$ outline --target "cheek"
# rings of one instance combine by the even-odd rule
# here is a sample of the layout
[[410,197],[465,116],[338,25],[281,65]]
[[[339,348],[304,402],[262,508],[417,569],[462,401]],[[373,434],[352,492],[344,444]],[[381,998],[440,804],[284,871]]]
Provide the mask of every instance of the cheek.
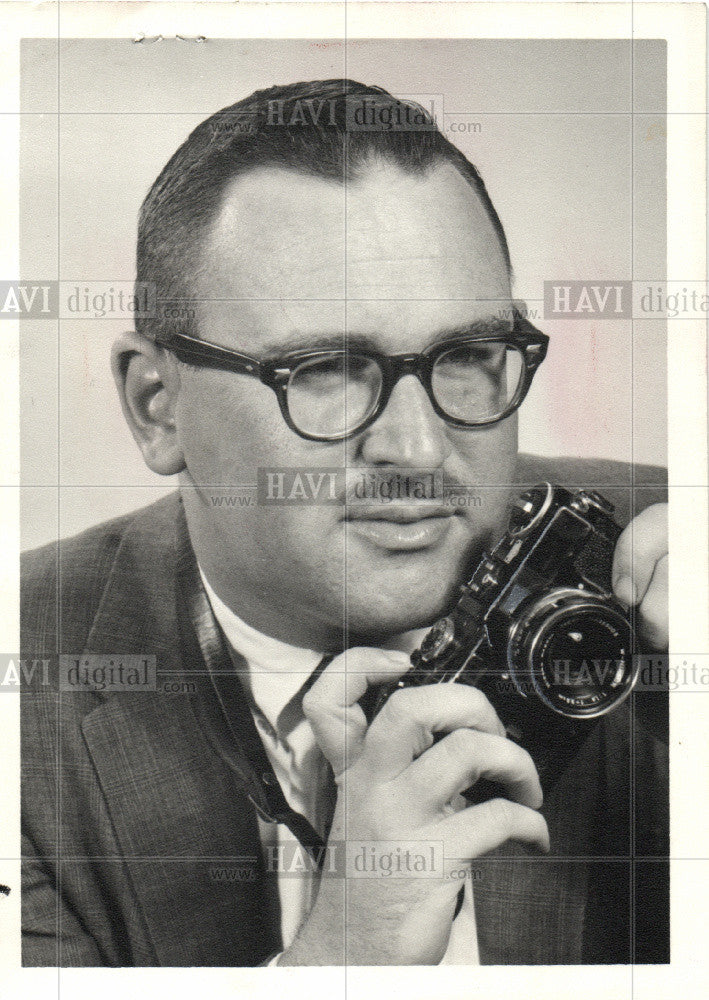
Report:
[[465,470],[466,484],[477,485],[511,485],[514,481],[517,453],[518,427],[518,418],[516,413],[501,423],[471,431],[452,429],[450,433],[456,462],[459,467]]
[[260,470],[300,469],[309,472],[324,467],[341,467],[344,462],[342,447],[326,446],[300,438],[286,426],[272,390],[248,378],[240,380],[239,393],[228,381],[228,373],[199,372],[182,387],[178,408],[179,432],[187,469],[197,490],[201,506],[214,530],[223,538],[249,539],[261,552],[316,562],[337,518],[337,510],[323,505],[260,504],[256,487]]
[[500,533],[506,527],[509,500],[516,491],[515,480],[517,457],[517,418],[516,414],[502,423],[468,434],[464,431],[456,432],[455,451],[455,464],[451,466],[451,476],[454,482],[465,488],[459,492],[465,499],[457,508],[469,524],[469,529],[473,537],[479,538]]
[[280,464],[295,465],[301,460],[298,438],[287,427],[281,416],[276,398],[272,391],[255,380],[227,373],[203,371],[189,372],[182,384],[177,412],[178,430],[188,470],[195,481],[228,484],[234,482],[255,482],[258,467]]

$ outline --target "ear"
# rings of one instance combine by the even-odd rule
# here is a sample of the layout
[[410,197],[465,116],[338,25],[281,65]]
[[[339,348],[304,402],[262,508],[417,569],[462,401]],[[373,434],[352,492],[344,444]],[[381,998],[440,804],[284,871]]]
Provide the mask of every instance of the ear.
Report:
[[176,427],[175,413],[179,381],[179,373],[164,349],[147,338],[133,331],[121,336],[113,345],[111,364],[124,415],[148,467],[159,475],[175,475],[186,467]]

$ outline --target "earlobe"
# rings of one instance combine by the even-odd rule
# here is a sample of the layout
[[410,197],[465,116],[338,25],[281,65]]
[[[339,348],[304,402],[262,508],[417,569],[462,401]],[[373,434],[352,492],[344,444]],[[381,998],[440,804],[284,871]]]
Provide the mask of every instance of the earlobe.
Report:
[[124,415],[146,463],[151,470],[161,475],[175,475],[186,467],[178,436],[175,417],[176,402],[179,379],[176,374],[171,377],[162,349],[146,337],[132,332],[122,335],[113,346],[111,364]]

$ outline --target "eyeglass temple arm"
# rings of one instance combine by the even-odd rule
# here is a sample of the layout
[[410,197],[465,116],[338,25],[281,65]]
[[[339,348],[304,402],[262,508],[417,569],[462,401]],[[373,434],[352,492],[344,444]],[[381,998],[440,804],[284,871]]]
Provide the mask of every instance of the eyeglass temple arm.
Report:
[[219,367],[226,367],[239,373],[260,375],[262,366],[257,360],[227,348],[205,341],[182,334],[174,334],[167,338],[155,341],[162,346],[176,354],[180,359],[188,363],[192,360],[196,363],[207,364],[211,363]]
[[546,355],[549,341],[549,337],[543,333],[531,323],[521,309],[526,310],[526,303],[515,303],[513,308],[514,322],[513,331],[527,337],[533,338],[533,343],[528,343],[526,353],[528,366],[530,365],[535,368],[543,361]]

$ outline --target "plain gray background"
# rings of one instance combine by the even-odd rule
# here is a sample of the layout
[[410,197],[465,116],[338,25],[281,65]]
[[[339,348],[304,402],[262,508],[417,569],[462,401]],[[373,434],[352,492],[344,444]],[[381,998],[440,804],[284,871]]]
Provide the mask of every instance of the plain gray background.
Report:
[[[263,40],[153,41],[25,39],[22,44],[21,199],[21,273],[23,280],[59,278],[70,282],[133,280],[137,214],[146,191],[168,158],[200,120],[258,88],[300,80],[346,76],[424,101],[430,94],[445,111],[438,123],[480,170],[506,230],[516,277],[514,293],[540,311],[544,280],[663,281],[665,274],[665,42],[657,41],[591,40],[377,40],[371,41]],[[175,485],[147,470],[122,418],[107,362],[111,343],[123,322],[78,319],[60,322],[23,322],[21,338],[22,458],[22,548],[29,548],[152,501]],[[520,414],[520,449],[548,455],[596,456],[666,465],[666,328],[662,319],[631,322],[545,321],[538,312],[536,323],[552,337],[549,355]]]

